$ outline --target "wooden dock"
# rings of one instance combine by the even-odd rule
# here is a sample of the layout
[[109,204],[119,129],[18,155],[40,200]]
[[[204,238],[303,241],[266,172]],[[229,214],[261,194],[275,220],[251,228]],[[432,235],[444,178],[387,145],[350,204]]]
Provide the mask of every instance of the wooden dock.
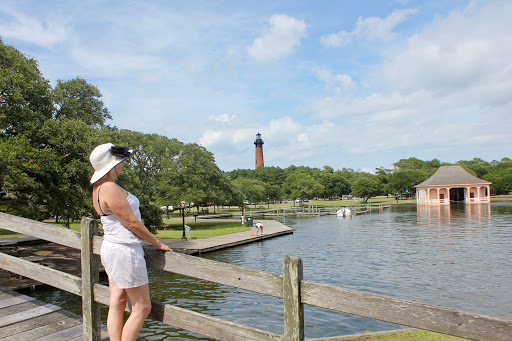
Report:
[[[241,232],[225,235],[202,239],[196,239],[175,242],[169,245],[172,249],[178,252],[182,252],[188,254],[200,254],[213,251],[259,241],[284,235],[293,233],[293,229],[275,220],[260,220],[264,226],[262,236],[251,236],[249,231]],[[191,235],[193,237],[194,232],[192,228]],[[256,230],[253,226],[253,235]],[[253,220],[255,225],[257,220]],[[162,242],[167,243],[164,239]]]
[[[32,340],[45,341],[60,341],[69,340],[76,341],[83,340],[83,334],[82,317],[74,314],[52,304],[48,304],[28,296],[23,295],[4,287],[0,287],[0,340],[19,340],[28,341]],[[101,340],[109,340],[106,327],[101,328]]]

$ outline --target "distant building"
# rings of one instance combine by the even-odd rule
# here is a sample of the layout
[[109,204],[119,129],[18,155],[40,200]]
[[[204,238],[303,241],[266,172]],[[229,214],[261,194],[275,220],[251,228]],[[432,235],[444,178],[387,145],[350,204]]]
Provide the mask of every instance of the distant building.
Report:
[[418,204],[432,204],[436,205],[449,204],[454,202],[475,203],[485,202],[490,203],[490,186],[492,183],[478,178],[470,174],[460,166],[441,166],[430,178],[416,186],[416,196]]
[[263,147],[262,147],[264,143],[262,139],[261,140],[261,135],[258,131],[258,134],[256,135],[256,139],[254,142],[256,150],[255,159],[255,170],[259,167],[264,167],[263,151]]

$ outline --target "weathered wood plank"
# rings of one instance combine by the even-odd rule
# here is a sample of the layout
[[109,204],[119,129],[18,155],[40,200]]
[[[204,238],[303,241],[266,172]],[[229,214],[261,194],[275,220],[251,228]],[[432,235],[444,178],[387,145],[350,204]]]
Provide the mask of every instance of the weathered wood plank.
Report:
[[14,339],[19,340],[27,340],[34,339],[39,335],[44,336],[39,329],[39,327],[43,327],[55,324],[67,324],[67,320],[71,318],[79,323],[80,321],[77,316],[69,312],[61,310],[47,314],[4,327],[0,327],[0,341],[9,341]]
[[[169,324],[173,326],[201,334],[207,336],[223,340],[276,340],[281,339],[281,335],[241,325],[184,309],[152,300],[152,310],[149,317],[161,322]],[[109,301],[109,287],[99,284],[94,284],[94,293],[97,302],[108,305]],[[129,312],[129,307],[125,310]]]
[[12,292],[12,290],[0,286],[0,299],[5,299],[13,296],[22,295],[15,292]]
[[0,327],[6,326],[15,323],[29,319],[35,317],[47,314],[54,311],[60,310],[61,308],[57,306],[50,304],[45,304],[45,305],[32,308],[32,309],[13,314],[1,317],[3,318],[0,321]]
[[0,320],[5,316],[11,315],[17,313],[21,311],[28,310],[41,306],[43,303],[39,301],[35,300],[36,301],[32,301],[18,304],[19,305],[8,306],[1,309],[0,310]]
[[301,302],[300,287],[303,276],[303,272],[302,259],[295,257],[285,256],[283,266],[283,292],[284,296],[283,300],[284,308],[284,339],[291,341],[300,341],[304,340],[304,314],[303,305]]
[[234,265],[177,253],[159,251],[153,248],[145,248],[147,266],[187,276],[223,284],[279,298],[283,298],[282,277],[278,275],[266,272],[249,269]]
[[0,292],[0,299],[6,299],[10,297],[10,296],[2,292]]
[[94,301],[94,284],[99,282],[98,262],[99,264],[98,256],[93,254],[93,238],[98,232],[98,225],[95,219],[84,217],[81,222],[81,263],[82,285],[82,304],[83,326],[83,336],[85,340],[100,341],[100,309],[99,304]]
[[303,281],[301,285],[301,295],[303,303],[325,308],[403,325],[476,340],[486,340],[491,341],[502,340],[511,340],[512,330],[512,321],[474,314],[451,309],[377,295]]
[[283,337],[278,334],[260,330],[202,314],[170,305],[167,305],[156,301],[152,301],[152,309],[150,317],[158,321],[180,328],[201,334],[206,336],[225,341],[254,340],[279,340]]
[[[108,332],[105,325],[101,328],[100,341],[109,341]],[[67,340],[68,341],[84,341],[83,335],[77,337]],[[147,340],[139,338],[138,340],[144,341],[148,341]]]
[[18,340],[39,340],[43,337],[54,334],[60,331],[68,329],[72,327],[79,326],[81,327],[81,321],[74,318],[69,318],[65,319],[61,319],[57,321],[48,320],[44,324],[40,326],[26,331],[13,334],[9,336],[1,335],[3,336],[0,341],[17,339]]
[[59,341],[68,340],[77,337],[82,336],[83,340],[89,340],[84,338],[83,337],[82,331],[82,325],[78,325],[62,330],[58,331],[58,332],[41,337],[36,340],[41,341]]
[[80,277],[74,276],[67,273],[46,267],[45,266],[25,261],[16,257],[0,253],[0,263],[2,264],[2,268],[8,271],[19,274],[25,277],[31,278],[37,281],[45,283],[77,295],[81,295],[81,281]]
[[94,236],[93,239],[93,253],[97,255],[100,255],[101,246],[103,241],[103,238],[98,236]]
[[4,213],[0,213],[0,227],[15,232],[28,235],[77,249],[80,249],[81,242],[80,241],[80,234],[76,231],[58,226],[45,223]]
[[18,304],[27,302],[35,300],[35,298],[23,295],[19,295],[19,296],[12,297],[0,300],[0,308],[4,308],[8,306],[16,305]]
[[108,306],[109,304],[109,298],[110,294],[109,287],[98,283],[93,284],[94,291],[94,295],[96,303],[97,302]]

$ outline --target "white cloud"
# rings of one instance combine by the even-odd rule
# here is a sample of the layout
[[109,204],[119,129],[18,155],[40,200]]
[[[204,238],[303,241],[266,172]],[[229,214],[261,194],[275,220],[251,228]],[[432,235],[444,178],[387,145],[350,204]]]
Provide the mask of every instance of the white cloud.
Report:
[[342,30],[341,32],[325,35],[320,38],[323,45],[330,47],[334,47],[345,46],[349,44],[352,40],[352,34],[346,31]]
[[205,130],[199,140],[199,144],[208,148],[218,143],[222,140],[223,136],[223,132],[219,130],[207,130],[206,132]]
[[417,9],[404,9],[395,11],[385,18],[371,17],[364,19],[361,17],[358,18],[355,29],[351,32],[343,30],[337,33],[325,35],[321,37],[321,41],[325,46],[336,47],[348,45],[353,39],[376,40],[388,40],[396,38],[396,34],[393,31],[395,27],[406,20],[410,16],[416,13]]
[[5,6],[0,9],[10,20],[6,20],[0,23],[0,32],[3,37],[17,39],[31,43],[39,46],[50,47],[56,44],[64,41],[68,38],[68,34],[71,29],[66,23],[65,18],[53,18],[49,17],[43,18],[37,18],[30,16],[18,11],[9,9],[9,7]]
[[[474,12],[462,11],[455,11],[445,18],[438,18],[432,25],[422,32],[409,38],[404,46],[395,52],[395,56],[383,66],[383,74],[392,86],[407,93],[413,89],[426,89],[433,92],[437,92],[440,96],[454,99],[463,95],[457,102],[464,101],[483,103],[496,100],[496,94],[500,94],[505,101],[509,97],[512,74],[512,67],[510,63],[510,57],[512,53],[512,40],[509,35],[503,33],[512,31],[512,22],[509,17],[512,7],[510,3],[507,5],[492,5],[479,9]],[[495,95],[489,93],[494,91]]]
[[230,122],[237,118],[237,115],[234,114],[230,115],[226,113],[225,114],[221,114],[216,116],[211,114],[210,119],[217,121],[217,122],[226,123]]
[[242,128],[224,127],[215,130],[210,129],[202,133],[200,144],[213,151],[219,160],[227,160],[241,168],[251,168],[254,156],[252,151],[255,132],[260,132],[265,143],[264,148],[265,161],[266,165],[286,167],[294,160],[301,163],[306,158],[313,160],[319,157],[324,158],[327,145],[335,146],[339,142],[336,127],[332,122],[322,121],[311,124],[303,124],[288,116],[271,120],[266,126]]
[[321,70],[317,72],[317,77],[321,80],[325,82],[327,91],[336,93],[341,95],[343,94],[352,93],[357,90],[358,86],[353,80],[351,76],[344,74],[333,74],[327,70]]
[[301,40],[306,34],[306,23],[302,20],[297,19],[286,15],[273,15],[269,21],[269,27],[266,28],[264,33],[253,41],[252,45],[247,48],[248,55],[259,61],[273,61],[287,56],[295,51],[300,45]]
[[[463,10],[457,10],[444,17],[438,17],[422,31],[407,39],[380,68],[380,73],[376,78],[383,82],[374,88],[372,93],[362,95],[345,91],[333,91],[322,99],[311,103],[310,108],[314,118],[329,119],[335,122],[347,122],[358,130],[360,139],[366,142],[362,145],[354,145],[352,152],[357,153],[366,153],[403,148],[443,149],[447,146],[462,146],[495,143],[509,143],[512,138],[505,135],[512,126],[509,116],[512,109],[512,65],[509,60],[512,53],[512,38],[502,32],[512,32],[512,21],[508,20],[512,5],[498,2],[480,7],[470,6]],[[324,80],[328,90],[334,87],[335,79],[341,79],[340,84],[350,84],[350,77],[336,77],[328,71],[318,72],[318,78]],[[396,17],[393,22],[401,22]],[[491,122],[501,122],[498,126]]]

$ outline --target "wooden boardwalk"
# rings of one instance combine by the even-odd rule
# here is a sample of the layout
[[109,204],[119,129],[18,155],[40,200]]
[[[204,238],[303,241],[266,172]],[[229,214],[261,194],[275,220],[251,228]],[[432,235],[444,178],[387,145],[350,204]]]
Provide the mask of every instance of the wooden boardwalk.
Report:
[[[263,230],[264,234],[261,236],[251,236],[249,231],[241,232],[225,235],[202,239],[194,239],[186,241],[176,241],[169,245],[172,249],[178,252],[182,252],[188,254],[199,254],[218,250],[235,246],[259,241],[279,236],[293,233],[293,229],[275,220],[260,220],[264,226]],[[254,226],[252,231],[254,235],[256,229]],[[193,228],[191,231],[192,238],[194,234]],[[255,223],[259,220],[254,220],[254,225]],[[167,243],[164,239],[162,242]]]
[[[60,341],[69,340],[76,341],[83,340],[82,321],[81,317],[52,304],[45,303],[28,296],[23,295],[4,287],[0,287],[0,341],[15,340],[19,340],[28,341],[32,340],[45,341]],[[107,332],[104,326],[101,331],[101,340],[109,340]]]

